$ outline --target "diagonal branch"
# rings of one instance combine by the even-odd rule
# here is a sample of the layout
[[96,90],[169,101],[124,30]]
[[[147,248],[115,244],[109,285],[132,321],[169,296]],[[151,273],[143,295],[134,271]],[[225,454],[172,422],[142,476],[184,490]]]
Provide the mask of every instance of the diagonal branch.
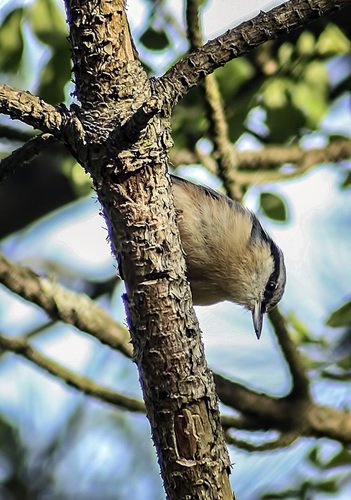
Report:
[[38,351],[23,337],[19,337],[13,338],[0,334],[0,347],[5,350],[10,351],[22,356],[69,385],[88,395],[93,396],[101,400],[130,411],[139,412],[145,412],[145,407],[142,401],[116,392],[108,388],[102,386],[87,377],[81,376],[42,354]]
[[[218,396],[222,402],[243,414],[242,419],[235,419],[233,423],[234,428],[238,423],[238,428],[253,429],[254,424],[257,430],[276,430],[283,433],[298,433],[302,436],[313,437],[327,437],[347,444],[351,444],[351,415],[349,411],[316,404],[308,399],[279,398],[272,397],[247,388],[235,382],[229,380],[218,374],[214,375]],[[226,417],[223,422],[226,429],[230,427],[230,417]]]
[[41,99],[33,95],[29,92],[15,89],[5,84],[0,84],[0,112],[9,116],[13,119],[17,119],[26,124],[47,133],[51,133],[57,137],[60,137],[62,128],[65,122],[63,113],[53,106],[45,102]]
[[25,142],[32,138],[33,138],[33,132],[32,132],[14,127],[9,126],[2,124],[0,124],[0,138],[4,138],[9,140],[10,141],[14,141]]
[[328,15],[347,6],[351,5],[351,0],[291,0],[266,13],[262,12],[257,16],[207,43],[183,58],[178,62],[158,81],[168,95],[172,97],[174,103],[186,94],[190,88],[216,69],[231,60],[246,54],[266,41],[275,39],[280,36],[289,32],[293,29],[299,28],[309,23],[318,17]]
[[7,178],[8,176],[12,174],[20,167],[28,163],[31,159],[37,155],[42,151],[43,147],[49,146],[57,141],[53,135],[47,134],[41,134],[30,139],[24,144],[20,147],[14,151],[7,157],[0,161],[0,182]]
[[[351,417],[347,412],[317,405],[308,399],[276,398],[253,391],[218,374],[214,374],[218,396],[224,404],[234,408],[242,414],[238,417],[222,416],[222,424],[225,429],[233,428],[255,430],[268,430],[275,429],[283,433],[299,431],[301,435],[317,437],[329,437],[345,443],[351,443]],[[64,321],[90,333],[106,344],[117,349],[127,356],[131,358],[131,347],[128,341],[128,332],[86,296],[69,291],[58,285],[38,276],[27,268],[11,262],[0,255],[0,281],[16,293],[44,308],[52,317]],[[21,354],[67,383],[86,393],[104,401],[119,405],[133,411],[142,411],[140,403],[128,402],[124,397],[83,378],[56,364],[34,351],[26,337],[14,339],[0,335],[0,347]]]
[[225,434],[226,442],[239,448],[251,452],[263,452],[288,447],[302,435],[296,431],[281,433],[279,437],[274,440],[261,443],[257,444],[251,443],[245,440],[242,440],[235,437],[227,431]]
[[0,282],[17,294],[43,308],[51,318],[58,319],[92,335],[103,343],[119,350],[127,356],[131,358],[132,350],[128,330],[116,323],[111,316],[102,309],[86,295],[73,292],[46,278],[40,277],[30,269],[10,261],[0,254]]
[[214,377],[218,396],[223,403],[228,406],[233,408],[241,413],[245,416],[256,421],[256,428],[263,430],[267,430],[275,427],[285,430],[290,430],[294,423],[294,416],[290,410],[290,402],[285,398],[275,398],[262,393],[257,392],[246,387],[236,382],[230,380],[215,372]]

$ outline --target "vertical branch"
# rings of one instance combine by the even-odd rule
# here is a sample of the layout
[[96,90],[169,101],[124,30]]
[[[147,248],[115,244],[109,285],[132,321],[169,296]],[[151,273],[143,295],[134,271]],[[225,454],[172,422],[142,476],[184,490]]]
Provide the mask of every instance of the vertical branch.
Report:
[[114,99],[119,97],[116,77],[118,72],[126,63],[136,60],[135,52],[125,11],[125,0],[103,1],[98,2],[75,0],[66,0],[68,22],[70,27],[70,39],[72,50],[76,88],[75,92],[83,107],[92,109],[97,105],[106,106],[106,98]]
[[296,346],[289,336],[286,325],[286,322],[284,318],[277,307],[269,313],[269,318],[273,327],[285,359],[288,365],[292,379],[292,388],[289,395],[290,398],[304,399],[309,400],[309,383],[305,368],[304,368],[302,360]]
[[[240,187],[235,178],[235,174],[238,164],[234,148],[230,140],[227,122],[217,81],[214,75],[210,74],[205,79],[203,85],[209,121],[216,152],[218,168],[218,174],[222,181],[227,194],[232,198],[237,200],[241,200],[242,194]],[[188,0],[186,11],[187,32],[192,51],[201,46],[203,43],[199,19],[199,0]]]

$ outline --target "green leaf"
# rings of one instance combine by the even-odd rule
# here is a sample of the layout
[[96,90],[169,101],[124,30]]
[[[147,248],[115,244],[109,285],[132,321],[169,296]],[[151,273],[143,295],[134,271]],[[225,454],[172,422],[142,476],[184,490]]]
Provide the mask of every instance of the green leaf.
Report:
[[314,446],[309,452],[306,458],[315,466],[322,469],[323,465],[319,457],[320,449],[318,446]]
[[181,148],[193,148],[198,140],[206,130],[208,126],[207,120],[203,112],[203,105],[199,87],[194,87],[176,107],[172,115],[172,129],[173,137],[176,147]]
[[345,176],[345,177],[341,185],[342,188],[348,188],[351,184],[351,172],[348,172]]
[[342,450],[335,455],[325,464],[325,468],[327,469],[339,467],[347,465],[347,466],[351,466],[351,452],[344,448]]
[[316,482],[312,491],[321,491],[335,494],[338,490],[338,485],[336,480],[332,478],[324,480],[323,480],[317,483]]
[[292,86],[292,82],[287,78],[274,77],[266,81],[263,87],[262,97],[264,104],[267,108],[281,108],[285,107],[288,103],[288,93]]
[[274,220],[282,222],[287,220],[287,208],[285,203],[283,199],[273,193],[267,192],[262,192],[260,195],[260,205],[265,214],[270,218]]
[[223,99],[229,97],[233,97],[242,86],[255,75],[255,69],[249,60],[245,58],[241,58],[239,59],[235,59],[229,62],[224,66],[216,70],[215,75],[219,85]]
[[279,66],[285,65],[287,64],[291,64],[292,59],[294,52],[294,46],[292,43],[288,42],[283,42],[278,49],[277,55]]
[[[345,372],[350,372],[351,368],[351,358],[349,354],[349,343],[347,338],[346,340],[346,345],[344,349],[344,355],[345,357],[339,361],[338,362],[337,364],[339,368]],[[343,347],[342,338],[340,348],[342,349]],[[349,332],[346,332],[345,335],[349,335]]]
[[266,109],[266,124],[269,130],[269,138],[270,142],[279,143],[285,143],[298,135],[300,130],[306,126],[306,118],[301,110],[290,102],[287,102],[286,106],[279,108],[270,108]]
[[306,125],[306,120],[303,111],[297,106],[292,97],[295,91],[295,82],[289,78],[274,77],[265,82],[262,89],[262,96],[264,108],[266,112],[266,123],[270,132],[269,139],[273,142],[283,143],[296,136],[299,130]]
[[17,72],[23,51],[23,40],[21,28],[23,16],[23,9],[15,9],[6,17],[0,29],[0,67],[1,71],[15,73]]
[[305,66],[302,76],[294,85],[291,94],[291,103],[305,115],[308,127],[313,128],[319,125],[320,121],[325,115],[328,109],[328,93],[329,79],[325,64],[319,61],[313,61]]
[[164,31],[156,31],[153,27],[149,27],[143,34],[140,38],[141,43],[147,48],[151,50],[159,51],[163,50],[168,47],[169,43],[168,37]]
[[340,327],[344,326],[349,325],[351,324],[351,301],[348,301],[339,308],[332,312],[326,322],[328,326],[335,327]]
[[326,93],[314,86],[302,81],[297,84],[293,96],[293,103],[306,117],[309,127],[315,128],[319,125],[320,121],[325,115],[328,109]]
[[350,51],[351,45],[350,41],[340,29],[339,27],[334,24],[330,23],[320,35],[316,46],[317,50],[321,55],[326,56],[338,55],[346,53]]
[[296,43],[296,48],[298,53],[303,56],[311,56],[315,53],[316,47],[316,43],[314,34],[311,32],[306,30],[302,32],[298,39]]
[[328,87],[329,79],[326,66],[323,62],[319,61],[313,61],[306,65],[303,75],[303,78],[305,82],[315,89],[318,89],[318,91],[326,93]]
[[67,30],[65,20],[62,11],[57,7],[57,3],[53,0],[37,0],[33,5],[29,13],[29,21],[32,29],[37,38],[43,43],[55,48],[57,48],[62,45],[62,41],[67,35]]

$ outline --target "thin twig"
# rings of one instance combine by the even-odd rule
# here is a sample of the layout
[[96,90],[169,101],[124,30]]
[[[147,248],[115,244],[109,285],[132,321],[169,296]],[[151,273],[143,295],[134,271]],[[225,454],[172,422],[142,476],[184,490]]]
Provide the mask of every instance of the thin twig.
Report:
[[184,57],[169,70],[163,77],[159,79],[159,83],[166,95],[172,96],[174,104],[187,93],[190,88],[216,69],[231,60],[244,55],[268,40],[273,40],[294,29],[299,28],[309,23],[318,17],[329,15],[333,12],[351,5],[351,0],[296,0],[286,2],[266,13],[261,11],[259,15],[249,21],[243,23],[211,41]]
[[[237,169],[241,172],[256,172],[260,173],[263,168],[265,173],[271,171],[275,174],[288,177],[290,172],[276,172],[274,169],[285,164],[295,165],[295,171],[301,171],[315,165],[324,163],[342,161],[351,157],[351,139],[339,139],[333,141],[321,148],[316,148],[306,149],[299,146],[269,146],[253,151],[238,151],[236,152],[239,165]],[[187,150],[175,150],[170,153],[172,163],[177,166],[185,164],[196,164],[199,160],[198,155]]]
[[236,416],[221,414],[221,422],[223,429],[227,430],[231,428],[242,430],[254,430],[256,431],[261,430],[266,430],[268,429],[263,429],[259,422],[255,418],[251,418],[247,416]]
[[35,337],[39,337],[42,333],[46,333],[48,329],[56,325],[58,321],[50,319],[44,323],[43,323],[36,327],[26,332],[23,336],[26,340],[29,340]]
[[30,161],[30,160],[41,152],[43,148],[57,142],[56,138],[50,134],[41,134],[30,139],[23,145],[14,151],[7,157],[0,161],[0,182],[16,171],[20,167],[21,167]]
[[236,438],[231,434],[227,430],[225,433],[225,438],[227,443],[241,449],[252,452],[262,452],[274,450],[281,448],[284,448],[289,446],[301,436],[298,432],[292,432],[282,433],[277,439],[270,441],[262,443],[257,444],[251,443],[247,441]]
[[131,358],[132,352],[128,330],[115,322],[111,316],[86,295],[73,292],[53,281],[39,276],[28,268],[14,262],[10,261],[0,254],[0,282],[8,288],[25,299],[35,303],[44,309],[51,318],[71,324],[93,336],[103,343],[121,351],[127,356]]
[[330,406],[319,405],[307,398],[287,396],[283,398],[277,398],[254,391],[236,382],[229,380],[218,374],[214,373],[214,377],[218,395],[221,401],[228,406],[243,414],[244,419],[248,418],[256,423],[256,430],[276,430],[284,434],[294,433],[309,437],[328,437],[346,444],[351,444],[351,415],[349,411],[337,409]]
[[207,76],[204,83],[206,100],[212,132],[211,136],[215,145],[215,151],[218,167],[218,175],[223,183],[224,188],[227,194],[233,199],[240,201],[243,195],[236,172],[239,165],[238,156],[230,139],[227,121],[223,107],[220,93],[217,81],[213,74]]
[[[244,415],[237,417],[223,416],[223,424],[225,428],[234,427],[251,430],[261,430],[276,429],[284,433],[298,431],[304,436],[327,437],[346,443],[351,443],[351,417],[348,412],[318,405],[307,399],[294,399],[290,397],[276,398],[256,392],[214,373],[218,395],[223,403],[232,407]],[[87,307],[76,307],[71,305],[81,302],[82,295],[67,291],[58,285],[50,284],[48,298],[42,302],[40,285],[45,297],[45,279],[40,278],[31,271],[17,264],[7,265],[6,259],[0,256],[0,279],[7,282],[6,273],[12,275],[10,289],[43,307],[49,312],[53,313],[52,302],[57,304],[57,309],[53,316],[76,326],[85,325],[88,332],[101,340],[99,332],[94,332],[94,316],[104,333],[103,341],[127,355],[131,355],[131,344],[124,344],[119,335],[127,334],[127,331],[117,324],[91,300],[83,295],[83,301]],[[96,387],[89,382],[83,383],[72,374],[59,370],[49,359],[49,367],[40,353],[34,352],[26,337],[15,339],[2,336],[0,340],[0,347],[21,354],[69,384],[86,393],[112,403],[121,405],[135,411],[142,411],[141,406],[128,398],[125,400],[108,389]],[[55,296],[54,289],[60,292]],[[28,291],[22,292],[28,285]],[[88,326],[91,320],[93,325]],[[47,304],[51,306],[46,309]]]
[[199,19],[200,0],[187,0],[186,7],[186,17],[187,37],[189,41],[191,50],[197,49],[203,45],[203,41],[201,31]]
[[288,332],[285,319],[280,312],[278,307],[277,307],[267,314],[272,325],[285,359],[288,365],[292,379],[292,388],[288,398],[296,398],[302,400],[309,400],[309,380],[301,357],[294,342],[291,339]]
[[22,356],[69,385],[88,395],[93,396],[101,400],[130,411],[139,412],[145,412],[144,404],[141,400],[118,393],[108,388],[101,386],[89,378],[79,375],[37,351],[24,337],[10,337],[0,334],[0,347],[5,350],[10,351]]
[[[205,78],[204,85],[204,92],[210,126],[212,132],[211,136],[214,142],[219,176],[227,193],[231,198],[239,200],[242,198],[242,192],[236,181],[235,172],[238,165],[237,157],[232,143],[230,140],[227,122],[217,81],[214,75],[210,74]],[[192,50],[202,46],[202,37],[199,19],[199,12],[200,0],[188,0],[186,9],[187,29],[188,36]]]
[[0,124],[0,138],[9,139],[7,140],[14,141],[25,142],[32,138],[33,138],[33,132],[9,126],[2,124]]
[[255,151],[239,151],[238,154],[240,162],[240,170],[257,170],[263,167],[272,168],[286,164],[294,164],[299,165],[303,169],[318,164],[343,160],[351,157],[351,139],[339,139],[331,142],[323,147],[306,149],[299,146],[268,146],[262,149]]
[[322,371],[321,375],[323,378],[327,378],[331,380],[344,381],[350,381],[351,379],[351,371],[339,372],[334,372],[326,370],[325,370],[323,371]]

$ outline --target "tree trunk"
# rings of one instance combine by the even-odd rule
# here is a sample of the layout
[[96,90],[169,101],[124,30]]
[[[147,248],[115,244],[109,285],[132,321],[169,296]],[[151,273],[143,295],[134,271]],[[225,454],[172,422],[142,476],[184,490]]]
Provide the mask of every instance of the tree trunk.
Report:
[[67,0],[66,5],[70,29],[77,94],[81,104],[71,122],[73,133],[69,140],[69,146],[76,158],[92,176],[108,227],[112,250],[118,261],[127,289],[125,301],[129,325],[144,398],[167,496],[173,499],[233,499],[228,476],[230,463],[220,424],[216,395],[212,375],[207,366],[198,323],[192,307],[190,290],[185,275],[185,265],[179,237],[168,175],[168,150],[172,144],[170,132],[170,108],[166,96],[156,92],[137,58],[130,35],[123,2],[95,2]]

